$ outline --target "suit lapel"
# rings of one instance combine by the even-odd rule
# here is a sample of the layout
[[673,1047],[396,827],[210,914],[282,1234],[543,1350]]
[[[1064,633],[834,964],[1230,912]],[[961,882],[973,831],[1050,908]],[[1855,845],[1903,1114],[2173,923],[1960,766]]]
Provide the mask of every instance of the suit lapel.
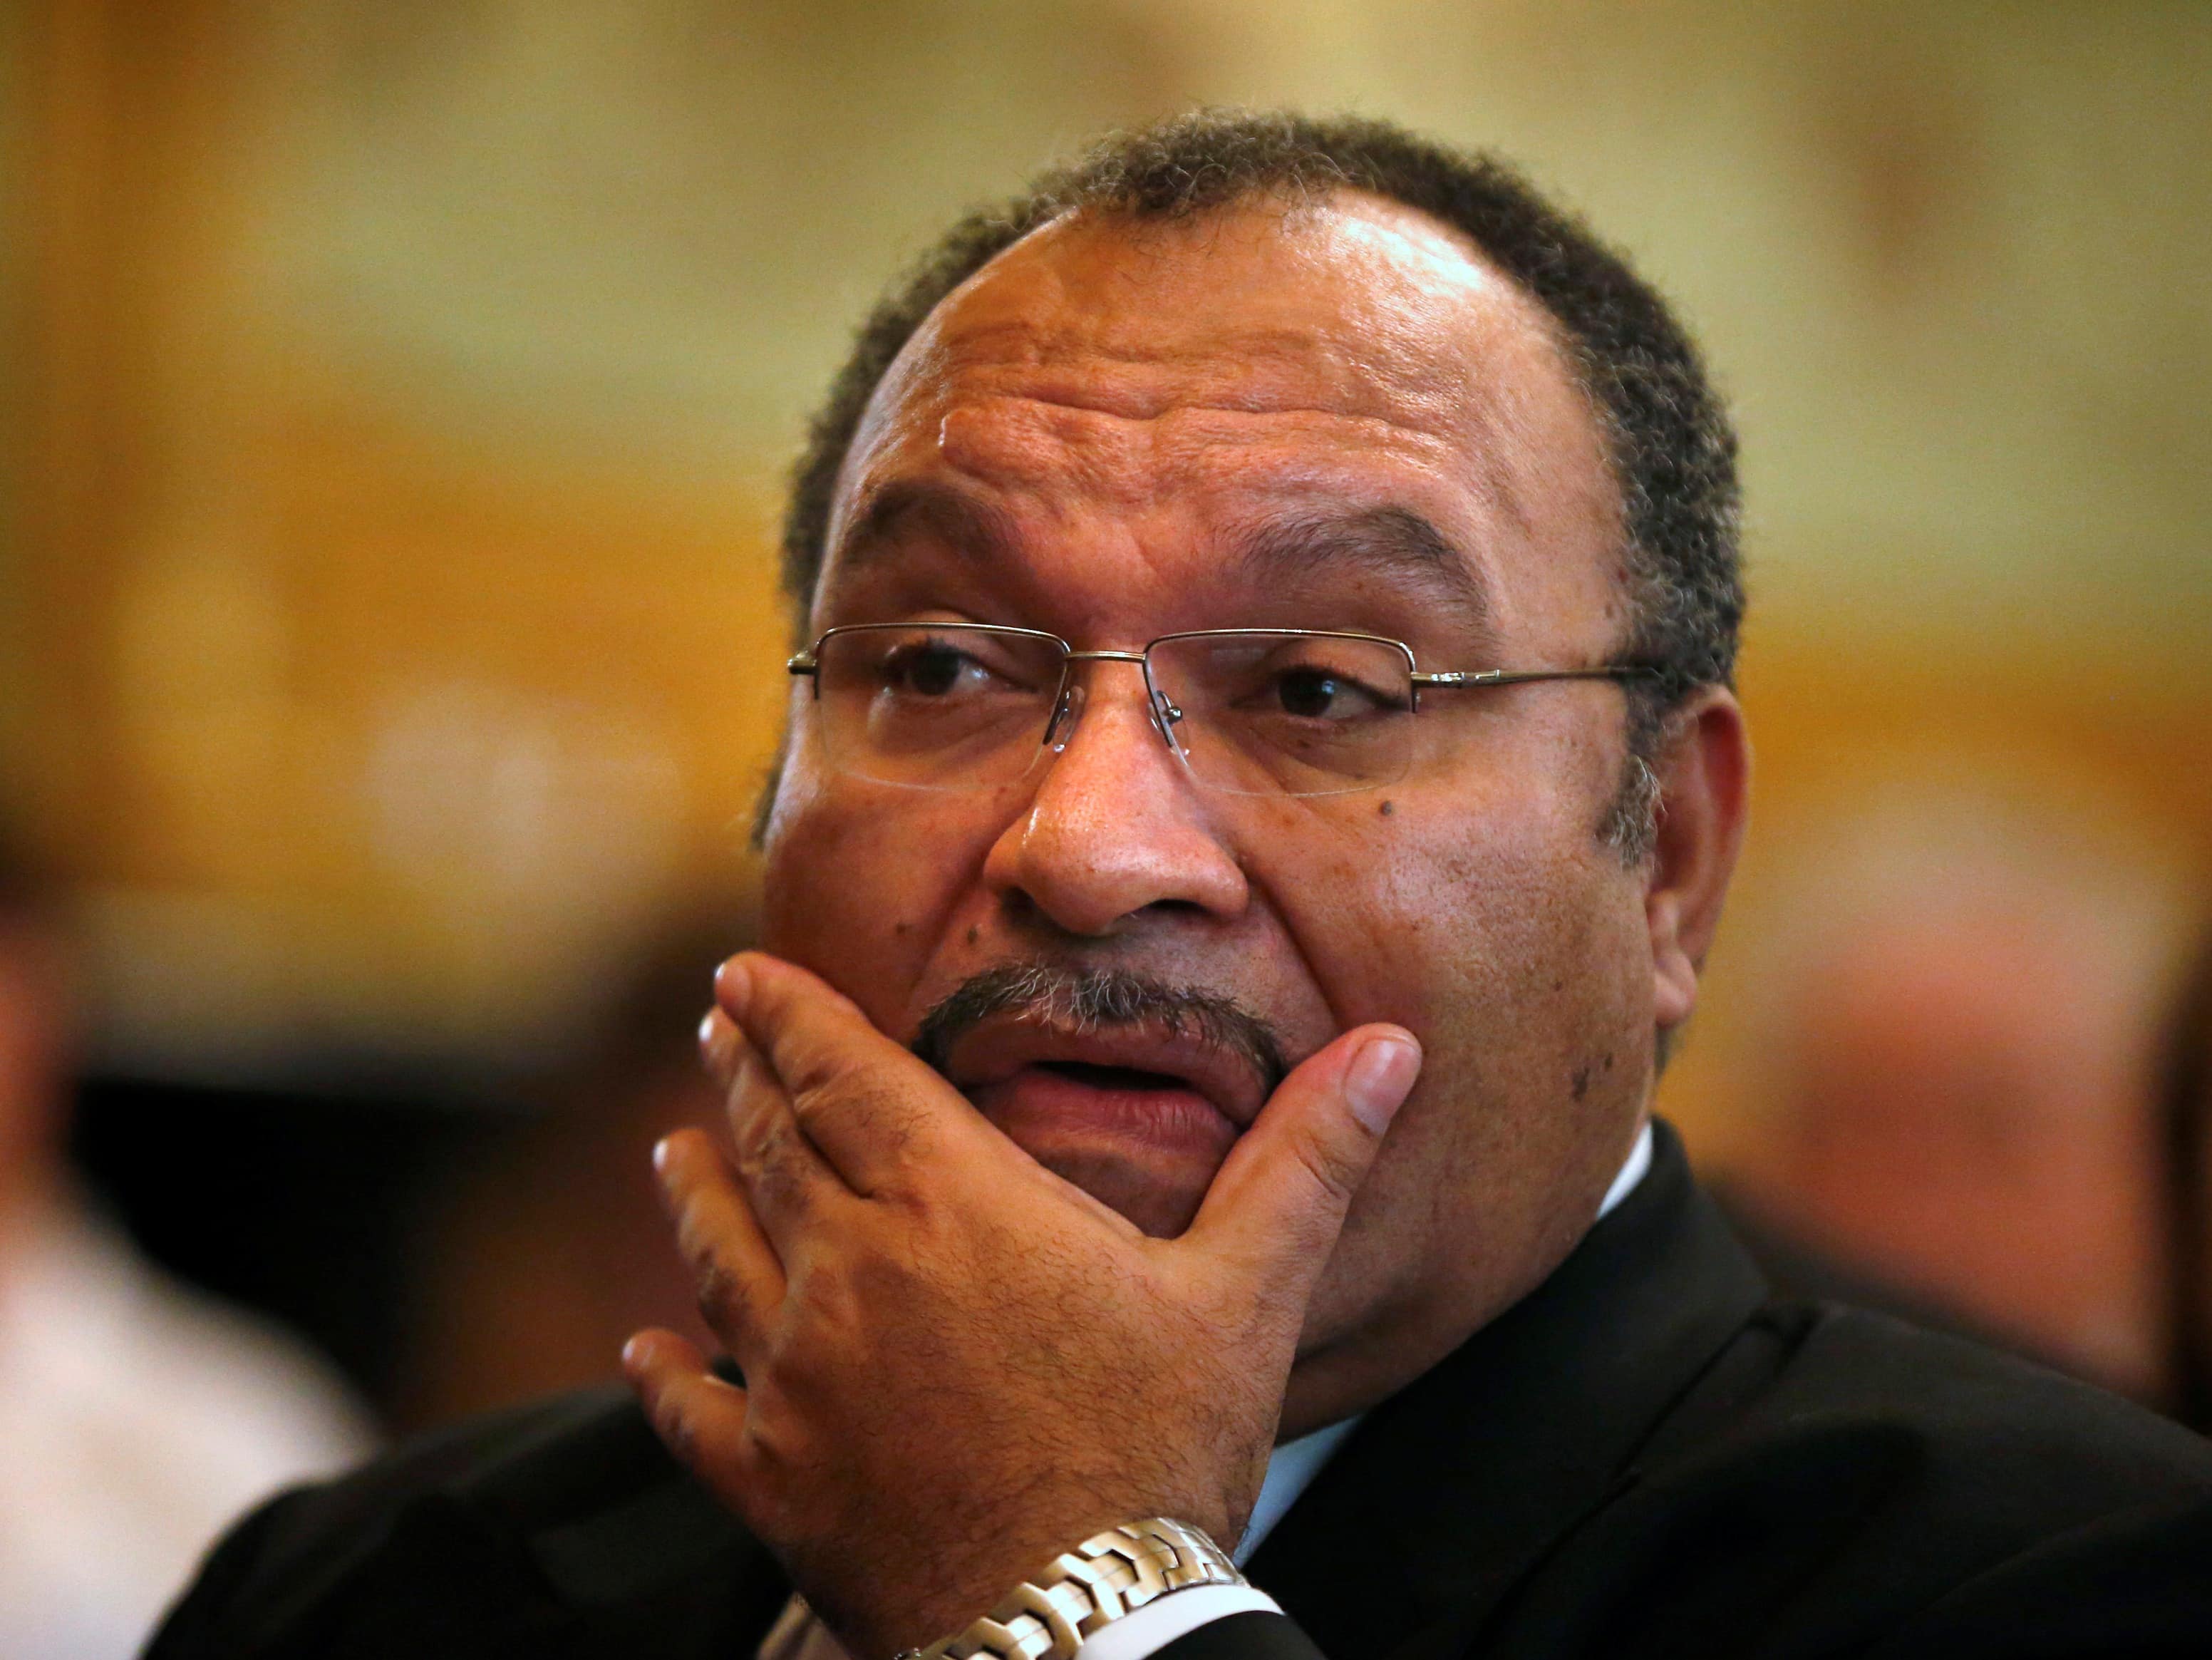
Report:
[[1689,1172],[1678,1138],[1658,1124],[1653,1167],[1635,1192],[1595,1228],[1543,1284],[1397,1396],[1372,1411],[1255,1555],[1247,1570],[1328,1653],[1389,1655],[1446,1616],[1479,1617],[1568,1529],[1606,1497],[1653,1426],[1765,1298],[1765,1285]]
[[544,1586],[545,1613],[520,1652],[568,1660],[748,1660],[789,1592],[788,1584],[769,1553],[665,1453],[635,1406],[626,1402],[548,1433],[545,1456],[524,1448],[457,1495],[475,1514],[517,1530],[523,1556]]
[[568,1611],[571,1627],[568,1655],[611,1660],[649,1655],[671,1660],[748,1660],[788,1595],[788,1584],[771,1555],[688,1475],[678,1472],[635,1499],[582,1521],[537,1531],[526,1541],[530,1554]]

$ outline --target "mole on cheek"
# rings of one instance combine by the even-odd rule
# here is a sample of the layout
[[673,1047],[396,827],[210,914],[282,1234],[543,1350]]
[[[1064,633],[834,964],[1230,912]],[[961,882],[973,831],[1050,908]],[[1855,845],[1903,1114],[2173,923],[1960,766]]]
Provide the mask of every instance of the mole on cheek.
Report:
[[1380,816],[1386,817],[1393,816],[1395,811],[1395,803],[1389,800],[1385,800],[1380,803],[1378,810]]
[[966,933],[966,942],[971,946],[976,944],[980,938],[980,926],[970,926]]
[[895,935],[902,936],[909,933],[914,926],[911,922],[902,921],[895,924]]

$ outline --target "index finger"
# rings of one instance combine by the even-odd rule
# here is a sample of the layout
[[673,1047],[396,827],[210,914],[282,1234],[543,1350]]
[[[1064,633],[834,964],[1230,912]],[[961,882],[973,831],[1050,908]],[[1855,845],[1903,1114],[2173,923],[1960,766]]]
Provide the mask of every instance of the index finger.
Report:
[[916,1161],[952,1144],[960,1146],[963,1162],[992,1141],[982,1119],[940,1074],[878,1029],[855,1004],[806,970],[763,953],[746,952],[726,961],[715,976],[716,1001],[782,1088],[801,1128],[854,1191],[866,1196],[906,1178]]

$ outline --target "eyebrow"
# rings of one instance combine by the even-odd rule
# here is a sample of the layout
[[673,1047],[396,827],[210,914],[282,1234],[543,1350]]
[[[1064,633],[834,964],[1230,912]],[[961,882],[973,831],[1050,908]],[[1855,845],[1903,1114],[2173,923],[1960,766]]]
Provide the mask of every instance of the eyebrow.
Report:
[[887,484],[873,496],[837,544],[834,566],[840,578],[878,562],[917,533],[943,543],[963,556],[988,559],[1006,557],[1019,540],[1012,517],[996,506],[962,491],[926,481],[905,480]]
[[1239,573],[1256,586],[1272,589],[1322,571],[1346,569],[1370,573],[1413,589],[1418,598],[1449,613],[1449,620],[1457,629],[1485,641],[1495,633],[1490,589],[1480,568],[1426,517],[1409,508],[1394,505],[1343,512],[1300,515],[1262,525],[1240,537],[1234,559]]
[[[1235,575],[1254,586],[1268,591],[1327,571],[1361,570],[1412,588],[1417,598],[1444,611],[1451,626],[1477,641],[1489,641],[1494,635],[1493,606],[1480,569],[1425,516],[1401,505],[1297,514],[1268,521],[1234,537],[1229,562]],[[886,484],[867,504],[837,545],[835,571],[841,580],[885,558],[916,532],[942,543],[963,558],[987,562],[1012,557],[1021,539],[1012,516],[989,502],[933,481],[903,480]]]

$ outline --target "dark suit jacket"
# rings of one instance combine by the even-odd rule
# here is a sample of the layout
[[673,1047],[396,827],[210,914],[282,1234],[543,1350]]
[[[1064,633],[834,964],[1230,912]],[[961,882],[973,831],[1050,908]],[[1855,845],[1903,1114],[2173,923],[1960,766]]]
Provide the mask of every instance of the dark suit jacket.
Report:
[[[1248,1572],[1289,1614],[1233,1615],[1170,1644],[1161,1660],[1438,1660],[1458,1656],[2212,1656],[2212,1444],[2104,1394],[1965,1343],[1845,1308],[1777,1304],[1687,1171],[1678,1141],[1662,1129],[1650,1175],[1540,1288],[1364,1420],[1258,1553]],[[746,1660],[788,1592],[775,1562],[668,1459],[629,1400],[611,1393],[574,1397],[445,1434],[337,1482],[281,1496],[234,1530],[151,1646],[151,1660],[433,1660],[477,1656],[586,1660]]]

